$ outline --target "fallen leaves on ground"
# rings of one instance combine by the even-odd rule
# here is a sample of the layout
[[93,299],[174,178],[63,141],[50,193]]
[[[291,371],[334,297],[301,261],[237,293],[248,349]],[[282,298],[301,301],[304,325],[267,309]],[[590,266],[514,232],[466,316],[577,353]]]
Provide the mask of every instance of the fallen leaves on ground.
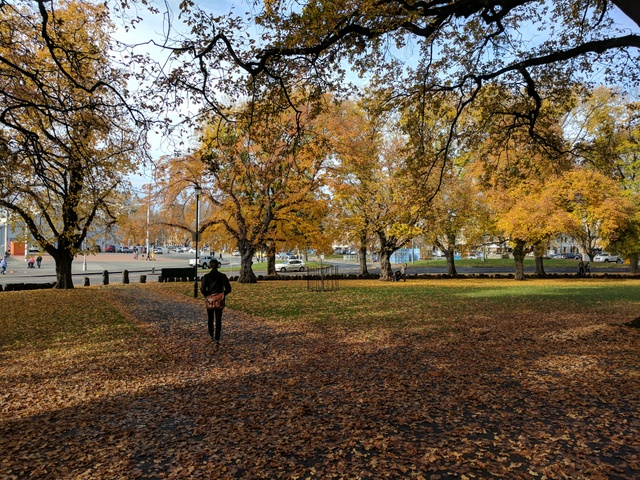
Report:
[[[29,312],[30,324],[18,324],[23,313],[17,292],[2,294],[3,306],[9,307],[2,333],[1,365],[0,478],[541,478],[637,478],[640,474],[640,330],[623,326],[630,312],[597,310],[589,314],[538,312],[529,308],[482,311],[469,300],[466,315],[436,329],[376,330],[319,328],[309,323],[274,322],[228,309],[224,313],[222,346],[217,350],[207,336],[203,304],[156,285],[45,292],[40,297],[50,304],[41,312]],[[47,320],[73,315],[66,327]]]

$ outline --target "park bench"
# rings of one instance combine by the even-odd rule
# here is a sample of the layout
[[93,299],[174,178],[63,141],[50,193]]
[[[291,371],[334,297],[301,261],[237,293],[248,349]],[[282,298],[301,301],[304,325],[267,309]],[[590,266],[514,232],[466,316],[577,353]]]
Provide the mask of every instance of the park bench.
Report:
[[159,277],[158,281],[161,282],[194,281],[195,279],[195,269],[192,267],[174,267],[172,268],[162,268]]
[[3,290],[2,285],[0,285],[0,291],[5,290],[3,291],[17,291],[28,290],[47,289],[51,289],[55,287],[56,282],[49,283],[9,283],[5,285]]

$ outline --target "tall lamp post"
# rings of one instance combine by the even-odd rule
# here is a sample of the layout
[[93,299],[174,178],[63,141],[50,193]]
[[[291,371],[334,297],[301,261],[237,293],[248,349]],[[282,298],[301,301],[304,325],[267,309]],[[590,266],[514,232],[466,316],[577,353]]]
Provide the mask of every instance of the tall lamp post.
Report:
[[198,298],[198,279],[197,275],[198,267],[198,253],[199,245],[198,247],[199,233],[199,197],[201,193],[201,188],[197,184],[194,189],[196,197],[196,207],[195,240],[195,248],[194,283],[194,298]]

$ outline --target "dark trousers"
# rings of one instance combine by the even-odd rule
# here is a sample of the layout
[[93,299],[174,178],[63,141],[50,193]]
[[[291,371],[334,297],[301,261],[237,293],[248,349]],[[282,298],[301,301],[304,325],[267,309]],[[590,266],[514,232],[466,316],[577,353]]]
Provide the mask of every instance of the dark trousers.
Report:
[[[217,309],[215,310],[207,310],[208,320],[208,331],[210,335],[214,336],[215,341],[220,341],[222,316],[223,310],[221,309]],[[215,331],[214,328],[214,314],[215,316]]]

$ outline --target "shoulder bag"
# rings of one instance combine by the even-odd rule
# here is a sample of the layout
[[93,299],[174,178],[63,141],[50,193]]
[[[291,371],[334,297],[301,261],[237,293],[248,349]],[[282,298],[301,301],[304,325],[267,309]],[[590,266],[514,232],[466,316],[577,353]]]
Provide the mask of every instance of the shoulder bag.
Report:
[[206,310],[210,310],[225,309],[225,296],[223,292],[219,293],[211,294],[205,297],[206,305]]

